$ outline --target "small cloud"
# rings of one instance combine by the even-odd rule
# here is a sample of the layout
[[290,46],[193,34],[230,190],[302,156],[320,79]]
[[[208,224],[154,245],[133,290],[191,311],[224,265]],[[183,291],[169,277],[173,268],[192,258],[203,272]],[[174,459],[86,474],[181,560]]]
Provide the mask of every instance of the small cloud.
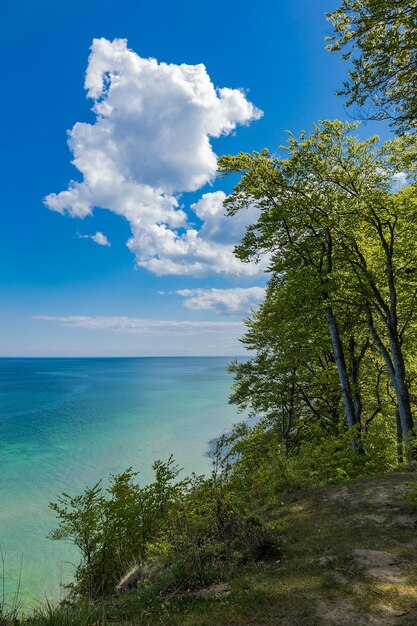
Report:
[[233,314],[246,315],[251,308],[259,304],[265,294],[265,289],[262,287],[248,287],[250,288],[210,289],[189,289],[179,290],[175,293],[185,298],[184,304],[188,309],[205,310],[213,310],[218,313],[228,315]]
[[78,233],[78,237],[82,239],[90,239],[96,243],[101,246],[104,246],[111,247],[111,244],[107,238],[101,231],[97,231],[94,235],[83,235]]
[[102,232],[98,231],[95,233],[96,234],[91,236],[91,239],[99,245],[104,246],[108,246],[110,248],[111,244],[107,238]]

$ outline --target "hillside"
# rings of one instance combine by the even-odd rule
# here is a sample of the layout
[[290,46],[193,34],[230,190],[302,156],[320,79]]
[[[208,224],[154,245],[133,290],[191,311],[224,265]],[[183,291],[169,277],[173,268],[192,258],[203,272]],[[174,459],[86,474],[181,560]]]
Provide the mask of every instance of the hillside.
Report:
[[[415,474],[403,472],[394,473],[333,485],[308,493],[295,495],[279,507],[277,517],[282,522],[284,538],[283,555],[280,562],[259,566],[244,573],[217,596],[190,604],[167,606],[167,614],[159,623],[188,625],[246,625],[319,626],[408,625],[417,624],[417,513],[405,506],[403,500],[408,487],[404,484],[415,479]],[[158,621],[144,619],[141,623],[158,623]]]
[[78,612],[72,607],[57,613],[51,610],[49,616],[30,620],[24,625],[118,625],[141,626],[156,624],[191,626],[273,626],[363,626],[415,625],[417,621],[417,513],[406,504],[407,483],[415,480],[415,473],[399,471],[364,479],[347,481],[306,492],[291,492],[265,515],[278,521],[282,528],[283,545],[281,560],[249,566],[227,583],[221,582],[192,594],[181,588],[168,597],[157,597],[150,588],[147,599],[135,592],[116,598],[95,609],[82,609]]
[[217,596],[182,606],[175,601],[171,611],[168,604],[167,615],[158,623],[190,625],[291,625],[351,625],[374,624],[379,626],[417,624],[417,514],[403,505],[404,493],[408,488],[403,484],[416,478],[412,473],[395,472],[385,475],[328,486],[302,495],[295,495],[278,508],[278,519],[282,522],[284,534],[283,556],[280,562],[251,569],[232,582],[228,591],[222,590]]

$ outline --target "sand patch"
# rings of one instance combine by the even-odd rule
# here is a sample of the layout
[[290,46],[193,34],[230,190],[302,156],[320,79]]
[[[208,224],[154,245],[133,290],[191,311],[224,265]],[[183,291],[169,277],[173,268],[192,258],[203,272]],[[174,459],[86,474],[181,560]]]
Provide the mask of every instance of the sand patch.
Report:
[[403,574],[404,570],[404,562],[399,559],[397,555],[384,551],[364,549],[354,549],[351,554],[353,562],[357,568],[363,571],[366,576],[376,581],[392,583],[405,583],[406,580]]

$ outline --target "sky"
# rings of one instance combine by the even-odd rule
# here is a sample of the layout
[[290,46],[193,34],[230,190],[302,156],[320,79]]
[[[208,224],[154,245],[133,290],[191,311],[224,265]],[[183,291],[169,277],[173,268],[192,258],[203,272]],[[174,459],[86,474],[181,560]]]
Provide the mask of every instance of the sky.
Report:
[[217,155],[270,148],[273,152],[285,142],[287,129],[297,133],[323,118],[349,119],[343,99],[335,95],[345,76],[346,67],[338,57],[325,51],[325,37],[331,29],[323,14],[339,5],[334,0],[280,0],[192,2],[188,0],[116,0],[0,0],[0,43],[2,63],[2,185],[0,356],[110,356],[241,355],[245,350],[238,340],[243,331],[242,319],[261,299],[267,278],[263,265],[243,264],[233,256],[233,248],[256,215],[251,211],[234,218],[224,216],[223,202],[234,182],[216,177]]

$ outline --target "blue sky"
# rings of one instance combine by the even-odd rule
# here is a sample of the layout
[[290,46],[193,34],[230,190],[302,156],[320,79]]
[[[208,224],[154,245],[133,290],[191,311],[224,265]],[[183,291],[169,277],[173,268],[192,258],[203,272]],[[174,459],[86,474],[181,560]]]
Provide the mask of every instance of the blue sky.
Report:
[[[323,14],[339,4],[331,0],[270,0],[199,3],[186,0],[145,2],[138,0],[37,0],[2,0],[0,20],[4,94],[1,105],[3,112],[1,268],[0,354],[4,356],[149,355],[240,354],[241,316],[261,297],[266,275],[254,268],[241,268],[230,252],[246,224],[222,217],[221,202],[231,184],[214,178],[215,155],[275,147],[285,141],[285,130],[299,131],[320,118],[347,118],[343,100],[334,95],[347,70],[339,59],[324,50],[324,37],[330,30]],[[69,145],[66,131],[73,129]]]

